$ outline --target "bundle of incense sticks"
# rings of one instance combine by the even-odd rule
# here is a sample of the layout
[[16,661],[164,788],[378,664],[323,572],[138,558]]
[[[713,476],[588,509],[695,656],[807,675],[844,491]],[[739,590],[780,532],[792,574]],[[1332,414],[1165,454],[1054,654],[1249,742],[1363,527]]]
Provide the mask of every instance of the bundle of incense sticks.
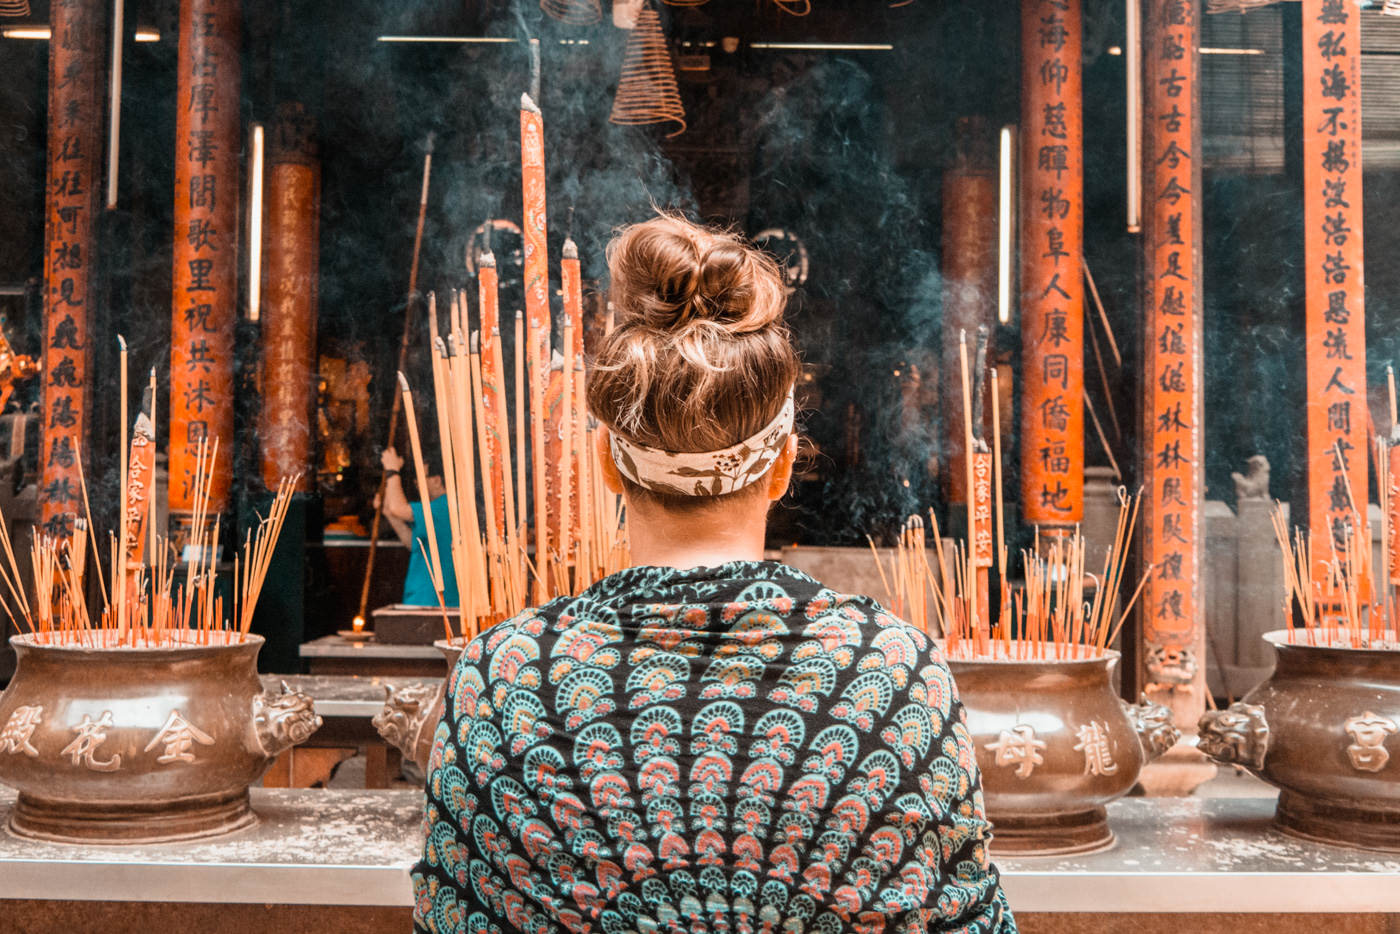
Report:
[[[453,291],[447,306],[447,334],[440,333],[436,295],[428,296],[434,401],[449,512],[452,569],[459,596],[459,636],[465,639],[533,604],[576,592],[629,564],[621,498],[607,492],[592,460],[596,428],[586,415],[584,376],[581,275],[577,249],[571,237],[565,241],[560,272],[564,309],[560,330],[561,352],[554,352],[549,290],[544,124],[540,106],[540,42],[530,39],[531,82],[519,105],[524,254],[524,306],[514,317],[514,407],[508,406],[494,257],[487,250],[478,268],[478,330],[470,327],[467,293]],[[427,546],[420,545],[443,615],[445,635],[454,638],[444,602],[444,558],[439,552],[430,508],[424,508]],[[399,378],[419,491],[426,490],[426,471],[410,385],[401,372]]]
[[[497,622],[554,597],[573,594],[629,564],[621,497],[606,491],[592,460],[597,428],[586,415],[582,362],[575,354],[571,321],[567,318],[562,329],[564,363],[558,372],[561,396],[552,420],[557,423],[560,442],[551,458],[551,445],[522,446],[525,438],[544,438],[544,421],[551,417],[544,406],[525,408],[523,385],[542,385],[551,375],[537,373],[522,341],[515,344],[516,400],[511,412],[501,376],[508,365],[497,333],[488,342],[493,380],[484,379],[480,331],[470,329],[467,292],[453,292],[448,305],[446,338],[438,333],[437,295],[429,295],[434,403],[451,531],[451,565],[459,596],[458,638],[469,639]],[[444,601],[446,562],[438,551],[431,509],[424,509],[427,545],[419,544],[442,609],[446,636],[454,639]],[[404,374],[399,374],[413,462],[420,490],[426,488],[427,472],[412,390]],[[545,478],[555,478],[556,495],[544,510],[531,509],[525,491],[545,487]],[[489,323],[493,301],[485,300],[482,323]],[[507,425],[516,426],[514,447]]]
[[[153,461],[153,412],[140,415],[127,453],[126,348],[121,341],[121,412],[123,444],[119,534],[109,534],[110,575],[103,575],[100,544],[92,521],[81,450],[76,451],[84,514],[76,518],[71,537],[37,536],[31,545],[30,560],[34,599],[30,601],[4,516],[0,513],[0,583],[0,607],[20,627],[45,642],[107,647],[244,641],[250,632],[254,613],[298,478],[282,478],[267,516],[247,532],[241,551],[235,558],[231,616],[225,615],[223,597],[217,593],[216,561],[221,519],[209,516],[210,494],[219,442],[200,442],[196,456],[194,514],[184,570],[181,576],[170,540],[156,535],[150,468]],[[95,614],[88,605],[86,576],[90,561],[96,569],[104,605]]]
[[1326,558],[1317,557],[1309,537],[1301,529],[1290,530],[1282,504],[1277,504],[1272,519],[1283,562],[1284,580],[1283,608],[1289,642],[1313,645],[1359,648],[1400,648],[1395,630],[1388,629],[1382,601],[1374,594],[1370,530],[1353,508],[1353,521],[1343,529],[1340,543],[1333,538]]
[[977,613],[977,567],[973,556],[962,540],[944,540],[931,510],[933,563],[929,560],[922,519],[914,516],[907,522],[892,557],[888,576],[877,552],[876,561],[892,603],[892,611],[933,635],[942,635],[948,658],[1061,659],[1101,657],[1116,639],[1153,570],[1149,567],[1124,606],[1118,608],[1140,497],[1120,490],[1120,508],[1114,540],[1097,574],[1087,565],[1087,546],[1080,530],[1022,552],[1025,574],[1024,588],[1013,593],[1006,583],[996,620]]

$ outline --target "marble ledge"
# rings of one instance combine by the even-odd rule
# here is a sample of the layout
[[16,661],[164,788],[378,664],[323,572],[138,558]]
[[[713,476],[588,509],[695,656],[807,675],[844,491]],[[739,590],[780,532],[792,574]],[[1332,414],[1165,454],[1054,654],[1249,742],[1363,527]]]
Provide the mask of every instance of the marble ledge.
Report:
[[[22,840],[0,831],[0,898],[122,901],[411,906],[409,868],[419,856],[421,795],[412,791],[346,791],[253,789],[253,805],[261,820],[254,828],[226,837],[193,843],[129,847],[70,846]],[[1161,799],[1133,798],[1114,803],[1108,810],[1118,840],[1111,850],[1084,856],[997,860],[1012,907],[1020,912],[1400,913],[1400,856],[1331,847],[1291,838],[1271,828],[1272,799]],[[14,793],[0,788],[0,820],[7,819]]]

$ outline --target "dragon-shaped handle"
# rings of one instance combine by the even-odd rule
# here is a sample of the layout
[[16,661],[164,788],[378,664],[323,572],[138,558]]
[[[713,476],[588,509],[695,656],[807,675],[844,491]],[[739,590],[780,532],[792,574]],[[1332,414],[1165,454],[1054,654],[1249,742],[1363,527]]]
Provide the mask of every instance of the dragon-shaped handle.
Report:
[[323,722],[315,712],[312,697],[300,691],[294,691],[283,681],[280,692],[265,691],[255,696],[252,701],[253,727],[257,743],[265,755],[271,758],[306,740],[320,728]]
[[425,768],[431,739],[431,732],[442,713],[441,705],[446,684],[439,683],[413,683],[397,688],[386,686],[386,696],[384,708],[374,716],[372,723],[382,738],[420,766]]
[[1241,766],[1257,773],[1263,768],[1268,749],[1270,731],[1263,706],[1237,702],[1224,710],[1207,711],[1199,720],[1199,750],[1218,763]]
[[1144,696],[1136,705],[1123,701],[1122,705],[1139,738],[1147,760],[1151,761],[1158,758],[1174,746],[1180,738],[1180,731],[1173,725],[1171,711],[1162,704],[1149,701]]

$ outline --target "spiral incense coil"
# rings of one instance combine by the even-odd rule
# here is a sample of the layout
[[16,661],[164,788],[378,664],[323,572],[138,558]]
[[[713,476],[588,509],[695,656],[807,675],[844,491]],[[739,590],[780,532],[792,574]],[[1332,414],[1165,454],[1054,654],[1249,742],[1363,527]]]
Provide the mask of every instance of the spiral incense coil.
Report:
[[601,0],[540,0],[540,9],[554,19],[569,25],[583,26],[597,24],[602,18]]
[[[1206,7],[1206,13],[1213,14],[1236,12],[1241,14],[1279,2],[1279,0],[1207,0]],[[1388,0],[1388,3],[1394,3],[1396,0]]]
[[671,53],[662,30],[658,11],[648,3],[641,11],[627,44],[610,122],[619,125],[646,125],[675,121],[679,126],[668,137],[679,135],[686,129],[685,110],[678,90]]
[[1400,16],[1400,0],[1385,0],[1381,13],[1385,15]]
[[773,0],[776,6],[784,12],[796,17],[807,16],[811,11],[811,4],[810,0]]
[[664,0],[662,1],[671,6],[684,7],[697,7],[709,2],[709,0]]
[[9,17],[24,17],[29,16],[31,12],[28,0],[0,0],[0,16]]

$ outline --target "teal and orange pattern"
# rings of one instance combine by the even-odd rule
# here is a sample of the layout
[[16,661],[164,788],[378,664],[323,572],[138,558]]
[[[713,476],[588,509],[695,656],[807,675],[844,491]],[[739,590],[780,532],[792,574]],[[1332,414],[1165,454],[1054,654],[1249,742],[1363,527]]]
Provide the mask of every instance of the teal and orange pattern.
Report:
[[450,677],[445,717],[437,728],[428,774],[424,858],[414,867],[415,925],[419,931],[485,934],[588,932],[603,934],[809,934],[948,932],[1015,934],[1015,925],[987,856],[988,834],[972,745],[950,673],[929,639],[867,598],[834,593],[801,572],[774,562],[739,562],[703,569],[634,568],[609,577],[583,593],[524,613],[473,640]]

